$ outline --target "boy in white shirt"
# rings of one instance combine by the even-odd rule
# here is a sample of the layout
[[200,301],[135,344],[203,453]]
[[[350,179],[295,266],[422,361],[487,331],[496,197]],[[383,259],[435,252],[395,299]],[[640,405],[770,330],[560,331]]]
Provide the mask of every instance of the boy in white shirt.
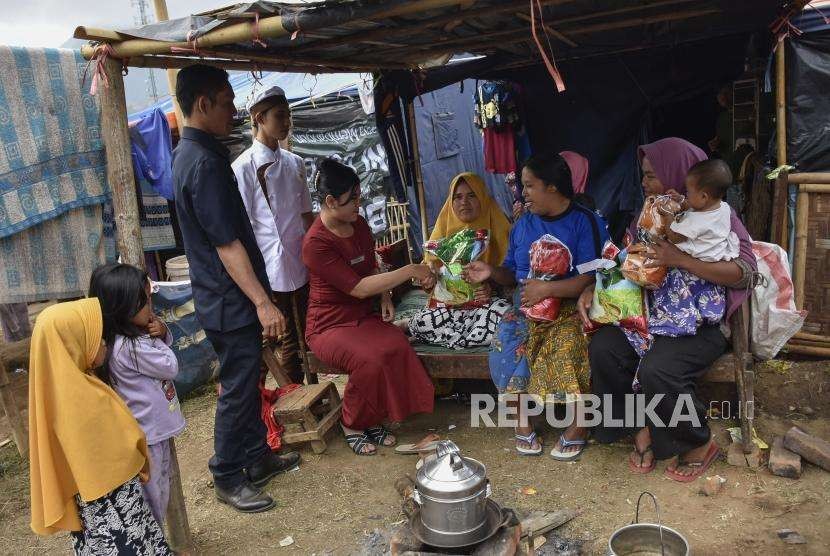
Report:
[[313,219],[310,195],[306,183],[305,165],[302,158],[281,148],[279,143],[287,138],[291,125],[291,113],[283,90],[275,86],[256,93],[247,105],[251,119],[254,136],[252,146],[243,152],[231,165],[259,247],[265,261],[274,303],[286,319],[286,333],[280,340],[278,356],[283,367],[294,382],[302,383],[303,377],[295,316],[299,321],[300,328],[304,331],[308,297],[308,274],[301,257],[302,240]]
[[671,223],[667,238],[680,249],[693,257],[706,262],[728,261],[738,257],[740,248],[738,237],[731,229],[731,207],[722,200],[732,182],[732,175],[728,165],[722,160],[714,159],[699,162],[691,167],[686,178],[686,202],[688,209],[677,216],[675,221]]

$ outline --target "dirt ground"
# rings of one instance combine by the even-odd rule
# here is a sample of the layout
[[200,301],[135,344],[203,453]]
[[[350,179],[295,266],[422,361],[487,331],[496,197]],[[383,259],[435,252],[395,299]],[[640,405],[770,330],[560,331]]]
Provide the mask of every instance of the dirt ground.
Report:
[[[729,466],[723,458],[706,475],[719,474],[727,479],[724,490],[713,498],[699,494],[700,481],[684,486],[663,477],[664,463],[647,476],[631,475],[625,463],[627,447],[590,445],[579,462],[559,463],[549,457],[521,458],[515,454],[509,431],[470,427],[469,407],[454,400],[438,401],[434,414],[407,421],[397,433],[403,441],[417,441],[429,428],[456,442],[466,454],[485,463],[498,503],[522,511],[573,508],[582,514],[556,531],[562,538],[582,541],[584,554],[604,554],[608,538],[615,529],[632,522],[637,496],[646,489],[658,497],[663,522],[685,534],[695,554],[729,553],[752,554],[827,554],[830,550],[830,473],[808,464],[800,480],[778,478],[765,470],[755,471]],[[182,404],[189,425],[177,442],[190,522],[199,554],[378,554],[375,530],[386,530],[403,519],[400,498],[393,486],[394,479],[414,471],[415,457],[396,455],[387,448],[374,457],[355,457],[340,438],[331,437],[328,452],[319,456],[304,448],[301,469],[276,478],[267,489],[280,503],[273,512],[243,516],[216,502],[206,462],[212,451],[212,428],[215,399],[213,389],[205,388]],[[830,438],[830,361],[775,362],[758,366],[756,427],[760,436],[768,442],[794,424],[825,438]],[[38,539],[28,528],[28,469],[11,444],[0,449],[0,554],[68,553],[70,545],[66,535]],[[786,528],[797,530],[808,542],[803,545],[786,545],[777,536],[775,531]],[[720,444],[727,443],[724,428],[733,422],[712,421]],[[556,431],[547,428],[543,434],[548,447],[555,442]],[[710,394],[720,401],[731,393],[718,388]],[[294,543],[280,548],[279,542],[290,535]],[[521,494],[524,487],[536,489],[533,495]],[[653,519],[653,509],[643,510],[646,519]]]

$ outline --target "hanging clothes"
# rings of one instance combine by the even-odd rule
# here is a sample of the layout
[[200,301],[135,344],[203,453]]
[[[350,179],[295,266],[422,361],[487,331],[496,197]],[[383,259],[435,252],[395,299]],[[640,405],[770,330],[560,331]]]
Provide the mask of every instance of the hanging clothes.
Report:
[[512,125],[507,125],[501,131],[491,127],[484,130],[484,145],[485,167],[488,172],[502,174],[517,171],[515,143],[514,131]]
[[149,183],[156,192],[167,200],[174,200],[172,173],[172,143],[168,121],[164,113],[158,108],[130,125],[131,147],[133,165],[137,181],[143,180]]

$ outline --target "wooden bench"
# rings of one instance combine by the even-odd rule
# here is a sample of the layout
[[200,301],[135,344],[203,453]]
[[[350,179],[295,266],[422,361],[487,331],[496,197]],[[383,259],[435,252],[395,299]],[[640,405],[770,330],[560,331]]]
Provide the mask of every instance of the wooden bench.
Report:
[[[700,380],[709,383],[732,383],[736,384],[740,407],[740,417],[744,452],[749,453],[752,448],[752,428],[754,405],[754,373],[750,368],[752,357],[748,350],[748,338],[749,310],[748,301],[730,317],[730,321],[732,350],[719,357]],[[454,353],[417,353],[430,377],[438,379],[471,379],[490,380],[488,357],[486,353],[466,353],[461,351]],[[307,377],[319,374],[346,374],[341,370],[329,367],[319,360],[311,351],[307,351],[305,361]],[[401,249],[398,244],[393,244],[393,248]]]

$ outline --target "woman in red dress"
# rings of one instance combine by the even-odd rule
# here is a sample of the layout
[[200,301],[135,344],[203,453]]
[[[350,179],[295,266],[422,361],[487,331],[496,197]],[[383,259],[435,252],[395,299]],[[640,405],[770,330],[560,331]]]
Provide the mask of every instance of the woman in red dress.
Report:
[[[314,181],[322,211],[306,234],[301,254],[310,274],[310,288],[306,335],[308,344],[319,360],[349,373],[342,406],[342,427],[348,443],[357,455],[374,455],[377,445],[392,446],[397,440],[382,426],[385,419],[397,423],[412,414],[433,411],[434,386],[403,332],[393,325],[394,311],[390,294],[391,289],[413,278],[429,284],[434,277],[426,265],[412,264],[392,272],[378,273],[370,227],[358,213],[360,188],[358,177],[354,170],[329,158],[320,164]],[[374,310],[372,300],[381,295],[382,318]]]

